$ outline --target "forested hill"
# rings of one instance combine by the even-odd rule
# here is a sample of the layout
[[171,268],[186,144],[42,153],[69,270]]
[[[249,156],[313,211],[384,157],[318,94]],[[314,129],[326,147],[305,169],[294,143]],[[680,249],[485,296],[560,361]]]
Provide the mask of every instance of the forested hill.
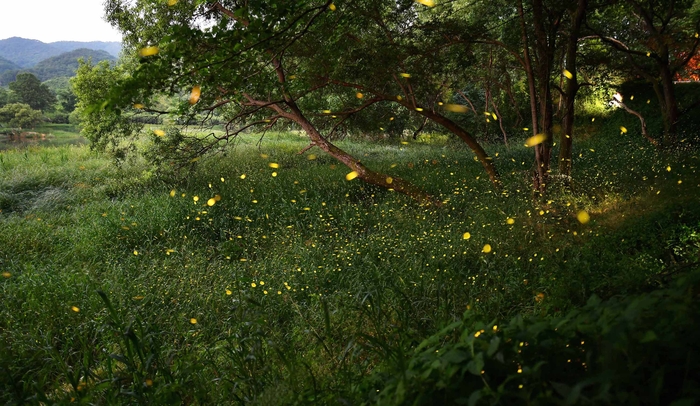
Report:
[[117,42],[109,42],[95,41],[87,42],[65,41],[60,41],[48,44],[58,49],[62,52],[68,52],[80,49],[87,48],[87,49],[105,51],[115,58],[119,57],[121,50],[121,43]]
[[86,60],[90,59],[95,63],[103,60],[116,61],[116,58],[106,51],[81,48],[46,59],[38,63],[29,71],[35,74],[42,82],[57,77],[69,77],[74,76],[78,66],[78,59],[82,58]]
[[[14,81],[18,72],[29,72],[35,75],[42,81],[60,77],[70,77],[74,76],[78,65],[78,61],[81,57],[86,60],[90,59],[94,63],[104,60],[116,61],[116,58],[111,54],[103,50],[98,50],[85,48],[81,48],[62,53],[43,59],[31,67],[24,67],[16,62],[7,57],[2,55],[2,45],[12,43],[13,38],[0,41],[0,86],[5,86]],[[27,40],[30,45],[36,41],[31,40]],[[72,44],[81,44],[74,41]]]
[[62,51],[50,45],[37,40],[27,39],[16,37],[12,37],[4,40],[0,40],[0,56],[18,65],[22,68],[29,68],[41,61],[47,58],[60,54]]
[[6,38],[0,41],[0,57],[10,61],[22,68],[31,68],[43,60],[68,52],[74,51],[78,49],[87,49],[107,52],[114,57],[118,57],[121,47],[120,42],[102,42],[98,41],[88,42],[61,41],[48,44],[37,40],[27,39],[18,37]]
[[2,57],[0,57],[0,74],[1,74],[7,71],[13,71],[21,69],[18,65]]

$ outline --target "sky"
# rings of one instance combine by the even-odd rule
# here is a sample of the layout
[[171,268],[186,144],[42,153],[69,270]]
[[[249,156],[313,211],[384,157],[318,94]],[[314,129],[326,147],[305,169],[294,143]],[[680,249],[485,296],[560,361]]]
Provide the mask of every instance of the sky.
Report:
[[0,26],[0,40],[12,37],[20,37],[39,40],[46,43],[58,41],[121,41],[121,35],[104,20],[103,0],[0,0],[0,15],[2,19]]

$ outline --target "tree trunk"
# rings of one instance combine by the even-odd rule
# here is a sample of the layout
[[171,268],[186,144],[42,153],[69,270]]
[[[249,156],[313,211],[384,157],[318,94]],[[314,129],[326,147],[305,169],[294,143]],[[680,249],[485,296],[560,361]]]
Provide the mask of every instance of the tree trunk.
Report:
[[536,195],[543,195],[546,190],[550,169],[552,142],[553,108],[551,96],[551,87],[550,78],[553,62],[553,47],[554,37],[549,35],[545,29],[545,18],[542,13],[544,9],[541,0],[533,0],[533,25],[535,33],[535,47],[537,59],[537,77],[538,91],[537,98],[539,102],[540,118],[540,131],[545,137],[543,142],[535,146],[535,163],[536,167],[533,176],[533,189]]
[[432,204],[438,206],[442,205],[442,202],[411,183],[400,178],[394,178],[384,174],[372,171],[366,167],[351,155],[337,147],[320,134],[314,125],[305,117],[293,98],[285,87],[286,77],[280,58],[274,57],[271,62],[277,76],[285,102],[291,111],[286,111],[276,104],[262,104],[277,112],[280,116],[291,120],[299,124],[309,137],[312,144],[318,147],[345,165],[357,174],[359,178],[368,183],[399,192],[426,204]]
[[508,96],[511,103],[512,108],[515,112],[517,116],[517,119],[514,127],[520,127],[523,121],[522,115],[521,115],[519,106],[514,96],[512,86],[512,82],[509,74],[506,71],[505,75],[505,82],[503,88]]
[[[488,82],[485,85],[484,89],[485,101],[484,109],[484,113],[488,113],[489,111],[490,93],[490,88]],[[489,138],[489,133],[490,125],[489,127],[490,119],[490,114],[489,114],[484,121],[484,138],[488,140]],[[483,120],[483,115],[482,118]]]
[[642,135],[653,145],[657,147],[660,146],[658,142],[648,134],[646,122],[643,116],[638,112],[631,109],[622,101],[616,100],[615,102],[627,112],[632,115],[636,116],[640,120]]
[[673,80],[673,76],[667,63],[665,64],[661,64],[660,69],[661,85],[663,92],[663,108],[662,113],[664,125],[664,147],[670,147],[676,142],[677,122],[679,115],[678,106],[676,98]]
[[580,86],[577,80],[577,49],[580,30],[586,11],[588,0],[579,0],[575,11],[571,17],[571,25],[567,43],[566,54],[565,69],[570,73],[572,77],[567,79],[563,95],[564,99],[564,114],[562,120],[562,132],[560,138],[559,172],[564,178],[567,185],[571,176],[572,166],[572,158],[573,130],[575,114],[575,98]]
[[415,130],[412,137],[414,141],[415,140],[416,140],[425,127],[429,118],[425,117],[422,122],[418,129]]
[[522,0],[519,0],[517,5],[521,26],[521,34],[523,45],[523,56],[524,67],[527,79],[528,85],[530,104],[532,131],[534,136],[538,134],[538,122],[537,99],[535,80],[529,48],[529,44]]
[[[366,88],[360,85],[335,80],[332,82],[343,86],[371,92],[386,101],[396,103],[427,118],[440,125],[459,137],[469,146],[483,166],[496,190],[500,190],[501,186],[500,177],[493,164],[492,160],[474,137],[468,132],[452,121],[438,113],[428,109],[418,108],[415,104],[415,100],[398,99],[392,96],[384,94],[380,91]],[[467,101],[466,96],[463,95]]]
[[545,193],[549,176],[550,170],[552,143],[553,107],[551,99],[551,91],[548,83],[540,85],[540,90],[541,97],[540,104],[540,108],[543,113],[540,122],[540,127],[545,136],[545,140],[539,144],[535,146],[535,163],[536,167],[533,180],[533,189],[537,195],[542,195]]
[[503,135],[504,143],[507,148],[509,147],[508,145],[507,134],[505,129],[503,125],[503,122],[502,117],[496,103],[493,98],[491,98],[491,102],[495,112],[497,116],[497,120],[499,124],[499,126]]
[[[438,124],[439,124],[463,140],[472,150],[488,175],[494,187],[498,190],[500,190],[501,186],[500,176],[493,164],[493,160],[471,134],[452,121],[438,113],[426,109],[417,112]],[[404,105],[401,101],[400,104]]]
[[312,143],[357,173],[359,178],[368,183],[399,192],[417,200],[423,203],[439,206],[442,204],[439,200],[409,182],[397,177],[391,177],[387,175],[370,170],[352,156],[334,145],[321,135],[312,123],[306,118],[293,100],[287,100],[287,104],[292,112],[288,114],[289,118],[299,124],[309,137]]

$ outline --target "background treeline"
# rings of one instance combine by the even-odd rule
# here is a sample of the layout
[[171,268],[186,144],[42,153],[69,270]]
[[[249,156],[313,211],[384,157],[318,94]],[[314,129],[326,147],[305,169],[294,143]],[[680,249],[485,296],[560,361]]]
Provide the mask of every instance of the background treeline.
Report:
[[15,37],[10,39],[0,40],[0,112],[0,124],[6,127],[2,132],[10,134],[32,128],[43,121],[51,123],[69,123],[70,114],[75,110],[76,99],[68,78],[74,76],[79,65],[79,59],[97,62],[103,61],[116,62],[116,57],[108,52],[118,53],[121,48],[119,43],[86,42],[58,42],[50,44]]

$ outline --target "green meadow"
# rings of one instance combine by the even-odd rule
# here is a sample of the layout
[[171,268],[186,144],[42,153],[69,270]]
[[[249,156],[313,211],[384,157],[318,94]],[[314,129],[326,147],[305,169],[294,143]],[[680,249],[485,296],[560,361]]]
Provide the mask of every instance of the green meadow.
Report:
[[700,179],[698,150],[659,152],[633,131],[623,135],[612,125],[575,142],[573,187],[567,188],[555,178],[546,199],[534,199],[531,189],[532,151],[519,141],[486,146],[503,178],[504,190],[494,190],[469,149],[448,137],[429,133],[409,142],[344,140],[338,144],[373,169],[414,182],[444,202],[441,207],[423,206],[404,196],[344,178],[348,170],[316,149],[297,155],[309,142],[295,132],[240,136],[224,153],[205,157],[190,167],[164,173],[135,158],[115,166],[109,158],[80,145],[36,146],[0,151],[0,402],[7,404],[310,404],[327,405],[400,404],[667,404],[676,399],[698,399],[698,288],[700,284]]

